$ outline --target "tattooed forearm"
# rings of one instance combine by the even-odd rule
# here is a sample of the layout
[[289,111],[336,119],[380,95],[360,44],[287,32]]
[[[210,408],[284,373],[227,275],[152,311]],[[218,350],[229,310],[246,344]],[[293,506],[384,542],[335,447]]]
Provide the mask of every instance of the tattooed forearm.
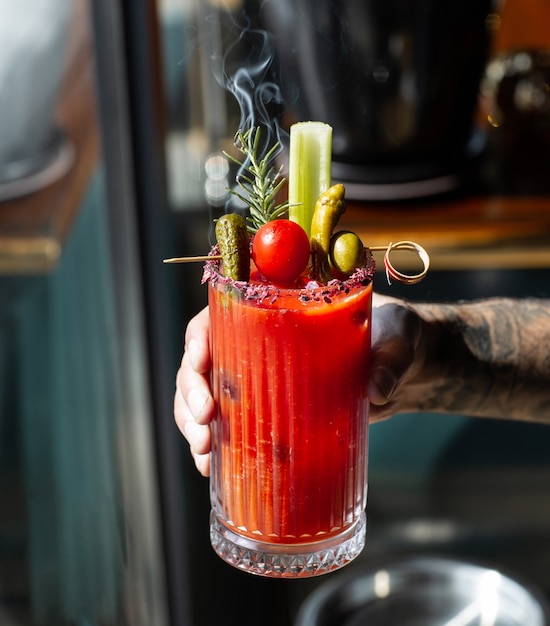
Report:
[[495,299],[476,302],[447,305],[419,304],[409,306],[424,320],[425,338],[428,348],[424,365],[411,381],[402,400],[416,410],[460,413],[472,415],[550,422],[550,300],[538,299]]

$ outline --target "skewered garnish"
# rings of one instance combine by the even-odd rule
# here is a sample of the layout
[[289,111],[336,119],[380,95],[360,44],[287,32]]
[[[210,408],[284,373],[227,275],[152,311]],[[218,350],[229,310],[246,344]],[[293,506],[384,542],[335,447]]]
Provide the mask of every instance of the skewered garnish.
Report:
[[[418,244],[412,241],[400,241],[384,245],[370,246],[364,250],[368,249],[371,253],[378,252],[384,252],[384,265],[386,272],[388,283],[391,284],[392,279],[403,284],[412,285],[421,281],[428,273],[430,266],[430,258],[426,250]],[[423,266],[420,272],[413,274],[405,274],[396,269],[393,265],[390,259],[391,253],[399,250],[413,252],[418,256]],[[182,263],[209,262],[221,260],[222,256],[212,252],[207,255],[190,256],[165,258],[163,262],[168,264],[177,263]],[[341,234],[349,231],[339,231],[332,236],[331,240],[335,240]]]
[[236,213],[229,213],[220,217],[216,222],[215,231],[221,254],[225,275],[237,281],[248,281],[250,274],[250,249],[249,240],[245,218],[241,215]]
[[[349,276],[358,265],[353,268],[349,267],[350,258],[360,258],[356,250],[334,265],[329,259],[331,238],[335,227],[345,209],[344,188],[342,184],[331,185],[331,145],[332,129],[329,125],[318,122],[303,122],[292,125],[290,135],[289,202],[277,203],[277,198],[286,181],[281,176],[282,168],[275,170],[272,162],[279,149],[279,143],[272,147],[263,158],[258,157],[261,144],[260,129],[256,128],[236,134],[236,145],[245,158],[242,162],[228,155],[241,169],[237,182],[242,191],[230,191],[248,205],[250,213],[246,222],[248,232],[254,234],[252,256],[260,273],[269,281],[280,286],[294,286],[304,269],[308,266],[308,277],[322,283],[327,283],[335,277]],[[235,234],[236,223],[231,220],[217,235],[226,275],[244,277],[249,253],[243,242],[242,225],[239,220],[239,237]],[[339,245],[336,259],[345,255]],[[281,219],[288,209],[290,220]],[[231,244],[238,248],[229,249]]]
[[306,233],[300,225],[295,222],[285,219],[279,219],[266,223],[259,229],[254,237],[252,248],[252,257],[258,269],[265,278],[276,285],[292,287],[308,264],[310,253],[310,243]]
[[[288,201],[278,202],[286,182],[282,175],[283,165],[277,169],[272,164],[281,147],[278,142],[260,158],[262,147],[259,127],[237,132],[235,144],[245,158],[241,162],[232,155],[225,155],[241,168],[236,180],[241,190],[232,189],[228,190],[249,207],[249,215],[245,218],[237,213],[228,213],[217,220],[216,233],[225,276],[244,283],[250,281],[250,262],[251,256],[263,278],[279,287],[295,288],[305,280],[326,284],[334,279],[345,280],[365,264],[366,249],[360,238],[350,231],[333,232],[345,208],[345,190],[342,184],[331,185],[331,157],[332,127],[320,122],[299,122],[290,128],[290,143]],[[414,242],[405,241],[394,244],[367,248],[371,252],[385,250],[384,263],[388,280],[392,279],[405,284],[413,284],[423,279],[429,269],[429,256],[423,248]],[[395,269],[389,258],[390,252],[398,249],[412,251],[420,257],[424,269],[419,274],[404,274]],[[166,263],[208,261],[218,258],[211,254],[207,256],[165,258]]]
[[363,243],[360,238],[356,233],[349,231],[340,231],[333,234],[330,241],[329,259],[334,272],[341,278],[347,278],[359,267],[363,266],[365,259],[365,249]]

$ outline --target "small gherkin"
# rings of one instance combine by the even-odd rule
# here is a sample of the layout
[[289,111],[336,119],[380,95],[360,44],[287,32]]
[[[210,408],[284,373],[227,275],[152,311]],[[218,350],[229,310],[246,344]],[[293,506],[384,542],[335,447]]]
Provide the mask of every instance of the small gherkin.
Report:
[[222,216],[216,221],[215,232],[222,258],[225,275],[235,280],[248,282],[250,275],[250,252],[249,239],[246,221],[242,215],[235,213],[229,213]]

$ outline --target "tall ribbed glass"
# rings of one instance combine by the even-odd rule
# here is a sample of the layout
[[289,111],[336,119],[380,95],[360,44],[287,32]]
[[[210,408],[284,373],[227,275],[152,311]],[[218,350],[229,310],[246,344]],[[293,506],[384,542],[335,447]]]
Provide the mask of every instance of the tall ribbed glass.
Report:
[[213,393],[219,409],[213,424],[211,483],[211,543],[218,554],[235,567],[255,574],[279,577],[299,577],[319,575],[343,566],[357,556],[364,546],[367,479],[368,402],[366,392],[369,363],[373,263],[344,282],[336,281],[328,286],[280,290],[271,286],[236,283],[218,274],[215,261],[207,269],[213,363]]

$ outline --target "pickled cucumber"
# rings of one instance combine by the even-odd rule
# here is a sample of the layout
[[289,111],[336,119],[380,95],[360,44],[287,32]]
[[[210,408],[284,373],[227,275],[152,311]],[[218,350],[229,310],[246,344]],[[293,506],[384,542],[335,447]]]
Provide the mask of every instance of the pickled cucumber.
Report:
[[223,270],[225,275],[235,280],[248,282],[250,275],[250,248],[246,220],[242,215],[234,213],[229,213],[222,216],[216,221],[215,232],[222,258]]

